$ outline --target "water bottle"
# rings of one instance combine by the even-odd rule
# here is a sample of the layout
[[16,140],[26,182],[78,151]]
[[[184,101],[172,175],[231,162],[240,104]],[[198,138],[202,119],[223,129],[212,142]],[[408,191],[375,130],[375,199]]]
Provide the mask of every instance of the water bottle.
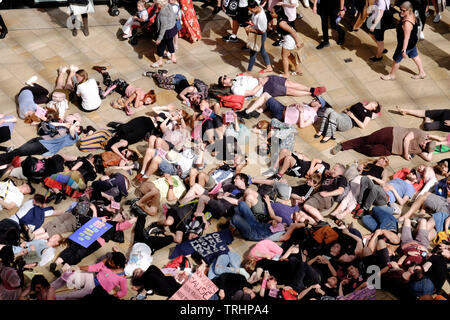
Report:
[[340,24],[339,23],[342,19],[342,18],[339,14],[336,19],[336,24]]

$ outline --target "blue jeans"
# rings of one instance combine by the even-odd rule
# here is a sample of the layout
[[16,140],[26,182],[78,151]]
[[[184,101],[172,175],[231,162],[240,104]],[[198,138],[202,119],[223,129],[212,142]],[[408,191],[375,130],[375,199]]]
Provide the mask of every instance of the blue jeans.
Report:
[[247,240],[253,241],[257,241],[265,239],[273,234],[268,223],[262,223],[257,221],[248,205],[242,200],[235,209],[235,213],[231,219],[231,224],[238,229],[242,236]]
[[208,278],[212,279],[218,276],[223,273],[236,273],[234,269],[240,268],[241,262],[241,256],[235,252],[229,251],[228,253],[220,255],[216,260],[211,263],[208,274]]
[[[265,49],[265,42],[267,37],[267,33],[263,33],[261,37],[261,41],[260,52],[263,58],[266,65],[267,66],[271,65],[270,64],[270,59],[268,54]],[[256,57],[258,52],[256,51],[251,50],[250,54],[250,58],[248,67],[247,71],[251,71],[256,61]]]
[[270,112],[273,118],[275,118],[283,122],[284,120],[283,113],[285,109],[285,106],[274,98],[272,97],[267,100],[266,105]]
[[391,230],[397,231],[397,221],[393,215],[393,210],[391,207],[383,206],[375,206],[372,210],[372,215],[364,215],[362,218],[363,225],[368,228],[372,232],[378,229]]

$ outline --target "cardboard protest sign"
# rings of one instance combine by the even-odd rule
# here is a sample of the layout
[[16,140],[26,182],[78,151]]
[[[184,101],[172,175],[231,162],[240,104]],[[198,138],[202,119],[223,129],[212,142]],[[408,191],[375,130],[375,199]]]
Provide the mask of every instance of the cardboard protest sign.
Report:
[[82,226],[72,234],[69,238],[70,239],[75,242],[86,248],[90,246],[94,242],[107,231],[112,227],[112,225],[102,221],[101,219],[94,217]]
[[199,273],[195,272],[169,300],[208,300],[212,297],[214,293],[218,291],[218,287],[205,275],[203,273]]

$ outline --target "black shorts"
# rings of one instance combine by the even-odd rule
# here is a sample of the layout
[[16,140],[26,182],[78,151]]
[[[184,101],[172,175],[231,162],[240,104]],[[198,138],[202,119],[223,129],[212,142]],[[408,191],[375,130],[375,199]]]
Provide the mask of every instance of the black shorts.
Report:
[[245,7],[238,7],[237,14],[236,16],[232,18],[233,20],[238,22],[240,25],[241,26],[246,26],[248,21],[250,21],[250,16],[249,11],[247,6]]
[[284,96],[286,96],[286,78],[279,76],[269,76],[267,81],[263,88],[263,92],[267,92],[269,94],[273,97]]
[[311,165],[311,161],[306,161],[299,159],[293,152],[291,155],[294,159],[296,162],[293,167],[288,170],[287,174],[290,176],[301,178],[305,176]]
[[370,33],[374,35],[376,41],[380,42],[384,41],[384,37],[385,29],[379,28],[381,29],[375,29],[373,33],[371,31]]
[[212,199],[211,199],[205,207],[205,210],[211,212],[213,218],[218,219],[221,217],[226,216],[229,208],[224,204],[224,200]]

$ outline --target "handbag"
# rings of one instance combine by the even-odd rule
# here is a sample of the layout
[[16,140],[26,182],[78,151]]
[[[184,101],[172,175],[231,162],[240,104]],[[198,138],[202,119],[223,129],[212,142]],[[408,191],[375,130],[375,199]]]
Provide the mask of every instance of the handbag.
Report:
[[237,14],[239,2],[238,0],[224,0],[223,6],[225,12],[228,16],[233,17],[237,16]]
[[255,51],[259,51],[260,47],[259,48],[259,44],[261,41],[261,34],[250,32],[248,35],[248,39],[247,46],[250,50]]
[[68,3],[72,5],[87,6],[89,4],[89,0],[68,0]]

